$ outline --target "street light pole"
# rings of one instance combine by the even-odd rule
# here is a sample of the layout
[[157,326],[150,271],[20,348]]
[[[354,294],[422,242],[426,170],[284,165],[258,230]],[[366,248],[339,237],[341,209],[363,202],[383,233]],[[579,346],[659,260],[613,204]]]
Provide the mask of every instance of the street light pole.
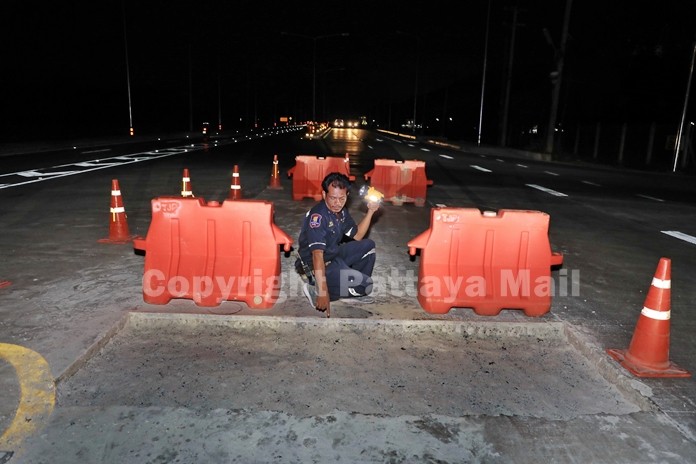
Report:
[[414,94],[413,117],[412,127],[414,135],[416,132],[416,125],[417,105],[418,83],[419,60],[420,44],[421,40],[418,35],[401,31],[397,31],[398,34],[408,35],[414,37],[416,40],[416,58],[415,75]]
[[316,57],[317,39],[313,37],[313,81],[312,94],[313,92],[312,101],[312,121],[316,123]]
[[315,36],[310,36],[296,33],[286,32],[282,31],[281,34],[295,36],[311,40],[313,41],[313,67],[312,90],[312,120],[316,122],[316,56],[317,42],[319,39],[323,39],[333,37],[339,37],[337,36],[346,37],[350,34],[346,32]]
[[687,85],[683,111],[681,119],[676,143],[675,150],[674,162],[672,171],[675,172],[677,167],[682,138],[684,124],[686,116],[689,97],[691,82],[693,74],[694,66],[694,62],[696,59],[696,43],[694,43],[691,62],[690,70]]
[[126,23],[125,8],[125,3],[122,1],[123,26],[124,34],[124,45],[125,53],[127,85],[128,102],[129,118],[129,135],[134,137],[134,132],[132,112],[131,89],[130,81],[129,62],[128,50],[127,33]]
[[415,83],[414,86],[414,95],[413,118],[413,129],[414,135],[416,132],[416,123],[417,105],[418,83],[419,59],[420,41],[419,37],[417,41],[416,58]]
[[572,4],[572,0],[566,0],[566,3],[560,48],[556,52],[556,65],[554,86],[552,92],[552,99],[546,137],[546,144],[545,151],[550,154],[553,154],[554,148],[554,140],[558,109],[563,73],[566,46],[571,9]]
[[485,84],[486,80],[487,60],[488,47],[489,31],[490,15],[491,7],[491,0],[489,0],[488,4],[485,39],[483,63],[482,78],[481,94],[479,116],[478,134],[477,141],[477,146],[481,146],[482,127],[482,123],[484,102]]

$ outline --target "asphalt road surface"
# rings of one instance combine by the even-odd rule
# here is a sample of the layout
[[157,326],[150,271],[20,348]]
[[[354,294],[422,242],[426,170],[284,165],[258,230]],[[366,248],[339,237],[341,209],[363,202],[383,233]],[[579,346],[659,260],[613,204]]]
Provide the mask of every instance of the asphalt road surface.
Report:
[[[649,173],[574,163],[553,163],[538,154],[421,140],[360,129],[333,130],[309,141],[301,128],[207,139],[180,137],[123,144],[112,142],[30,154],[4,153],[0,176],[0,248],[3,256],[0,285],[0,463],[133,463],[303,462],[664,463],[696,462],[696,384],[693,377],[637,378],[607,354],[606,349],[628,349],[659,262],[669,258],[671,277],[668,305],[672,316],[666,323],[670,362],[689,373],[696,371],[696,312],[696,197],[693,179],[679,174]],[[296,241],[301,219],[315,200],[292,198],[293,179],[288,176],[297,155],[346,156],[355,182],[349,209],[359,219],[366,209],[356,193],[377,160],[423,161],[430,181],[424,204],[384,202],[368,235],[377,243],[374,304],[332,302],[331,319],[311,308],[301,292],[302,280],[294,271],[294,255],[279,248],[281,295],[271,309],[255,309],[240,301],[223,301],[219,306],[200,306],[185,297],[160,306],[143,302],[144,256],[127,243],[109,243],[111,184],[118,179],[130,235],[148,236],[154,197],[180,197],[183,170],[189,170],[191,191],[204,202],[224,202],[229,196],[234,165],[238,167],[243,200],[272,202],[274,224]],[[410,255],[408,242],[430,228],[433,212],[443,208],[543,212],[549,215],[548,241],[552,251],[563,255],[563,265],[550,270],[554,288],[550,311],[532,318],[519,309],[505,309],[494,315],[480,315],[472,308],[455,306],[443,314],[428,312],[417,299],[417,281],[423,254]],[[281,189],[269,188],[275,155],[279,162]]]

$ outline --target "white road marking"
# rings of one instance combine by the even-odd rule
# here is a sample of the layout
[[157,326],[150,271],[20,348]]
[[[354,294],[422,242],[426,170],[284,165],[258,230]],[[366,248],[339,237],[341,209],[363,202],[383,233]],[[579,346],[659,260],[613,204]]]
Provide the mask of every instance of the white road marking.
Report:
[[17,175],[24,177],[37,177],[41,178],[51,176],[56,176],[60,177],[66,175],[72,175],[80,171],[67,171],[45,172],[41,172],[34,170],[30,171],[25,171],[14,173]]
[[552,195],[565,197],[567,194],[550,189],[534,184],[525,184],[526,186],[531,187],[550,194]]
[[651,200],[660,202],[664,202],[664,200],[659,198],[653,197],[646,195],[640,194],[636,194],[636,196]]
[[[49,180],[60,177],[75,175],[116,166],[135,163],[185,153],[197,148],[203,148],[207,146],[206,144],[191,144],[184,147],[176,147],[126,155],[122,155],[103,159],[97,159],[55,166],[47,168],[0,174],[0,177],[17,176],[31,180],[0,184],[0,189],[4,189],[27,184]],[[85,168],[87,169],[52,171],[50,170],[71,167]]]
[[663,233],[696,245],[696,237],[677,231],[660,231]]

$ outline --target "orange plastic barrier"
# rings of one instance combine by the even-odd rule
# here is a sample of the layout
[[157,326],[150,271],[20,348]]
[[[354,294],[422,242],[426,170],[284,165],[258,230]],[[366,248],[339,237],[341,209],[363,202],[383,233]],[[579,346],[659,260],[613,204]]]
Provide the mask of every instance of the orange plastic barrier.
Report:
[[311,198],[319,201],[322,197],[322,190],[321,183],[325,176],[332,172],[339,172],[347,175],[352,182],[356,178],[350,174],[349,157],[347,153],[344,157],[330,157],[299,155],[295,157],[296,163],[287,173],[288,177],[292,177],[292,192],[293,200],[300,200],[304,198]]
[[134,249],[146,251],[143,281],[143,297],[145,302],[153,304],[166,304],[173,298],[191,299],[199,306],[217,306],[224,300],[245,301],[250,308],[271,308],[278,299],[280,290],[280,244],[289,253],[293,239],[273,223],[274,203],[257,200],[211,201],[207,203],[201,198],[158,197],[152,200],[152,219],[146,238],[135,238]]
[[385,194],[385,200],[399,206],[406,202],[413,203],[417,206],[424,206],[425,204],[427,186],[432,185],[433,181],[427,179],[425,171],[425,162],[416,160],[402,160],[376,159],[372,170],[364,175],[366,181],[371,178],[370,185]]
[[454,307],[472,308],[478,315],[496,315],[503,309],[522,309],[527,316],[541,316],[550,310],[554,284],[550,274],[551,266],[563,264],[563,254],[551,252],[548,236],[549,215],[540,211],[506,210],[482,213],[477,209],[463,209],[442,207],[431,209],[431,228],[408,242],[409,253],[415,256],[417,248],[421,250],[418,284],[418,301],[428,313],[444,314]]

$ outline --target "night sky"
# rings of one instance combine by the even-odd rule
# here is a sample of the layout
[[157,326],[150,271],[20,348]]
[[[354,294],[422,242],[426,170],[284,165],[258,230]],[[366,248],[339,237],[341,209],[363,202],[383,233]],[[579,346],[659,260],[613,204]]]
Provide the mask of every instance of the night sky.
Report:
[[[398,126],[413,116],[414,94],[418,93],[417,120],[431,131],[458,138],[475,140],[480,109],[484,62],[486,66],[484,117],[485,137],[494,143],[504,101],[506,78],[511,57],[509,119],[515,129],[547,124],[552,85],[548,74],[555,69],[554,50],[547,37],[559,48],[566,0],[519,1],[490,0],[490,22],[486,22],[489,0],[439,2],[353,1],[294,2],[234,1],[115,1],[35,2],[4,0],[0,17],[3,60],[2,142],[128,134],[131,116],[138,135],[197,130],[204,120],[216,127],[220,119],[225,129],[250,127],[255,121],[266,127],[284,116],[307,121],[315,111],[318,120],[365,116],[382,126]],[[561,124],[596,121],[658,121],[677,124],[683,108],[696,28],[696,2],[692,0],[640,1],[573,0],[558,116]],[[515,6],[517,14],[513,55],[509,54]],[[488,53],[484,56],[488,23]],[[440,121],[445,117],[453,119],[446,126]]]

